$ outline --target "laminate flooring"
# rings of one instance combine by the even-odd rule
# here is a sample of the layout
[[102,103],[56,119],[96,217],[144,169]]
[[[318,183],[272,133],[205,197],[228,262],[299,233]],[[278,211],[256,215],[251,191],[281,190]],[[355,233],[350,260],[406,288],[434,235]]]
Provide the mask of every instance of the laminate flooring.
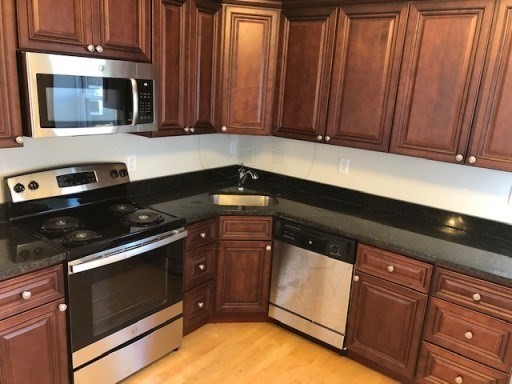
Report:
[[219,323],[209,324],[186,336],[180,349],[166,356],[123,381],[123,384],[260,384],[397,384],[399,383],[354,361],[333,352],[272,323]]

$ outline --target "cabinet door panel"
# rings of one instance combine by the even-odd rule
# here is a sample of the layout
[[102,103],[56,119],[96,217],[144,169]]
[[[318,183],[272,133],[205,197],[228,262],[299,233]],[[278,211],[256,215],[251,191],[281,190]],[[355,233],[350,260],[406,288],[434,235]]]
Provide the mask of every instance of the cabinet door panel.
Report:
[[92,5],[91,0],[18,0],[17,4],[19,37],[19,45],[21,49],[31,49],[87,54],[86,45],[93,44],[92,27]]
[[224,14],[224,32],[222,78],[223,87],[221,96],[222,112],[222,124],[227,127],[227,133],[246,133],[258,135],[270,134],[274,84],[275,86],[276,42],[279,11],[234,7],[226,6]]
[[427,300],[427,295],[412,290],[356,271],[360,281],[354,283],[352,294],[347,334],[347,347],[348,351],[380,365],[408,378],[414,377],[416,363],[421,337],[421,332]]
[[391,147],[391,152],[452,162],[456,162],[456,155],[465,153],[483,66],[483,61],[492,18],[493,2],[476,0],[474,1],[449,1],[438,3],[431,2],[414,4],[411,9],[404,52]]
[[0,322],[0,383],[5,384],[32,384],[36,382],[40,384],[61,384],[68,383],[66,328],[66,314],[58,310],[58,305],[64,303],[63,299],[51,303],[9,318]]
[[327,134],[332,144],[384,151],[388,150],[397,89],[401,55],[404,42],[408,6],[403,4],[385,4],[387,5],[347,7],[343,9],[338,30],[329,107],[329,118],[327,126]]
[[130,60],[151,61],[151,48],[150,44],[151,22],[151,0],[100,0],[99,19],[98,27],[94,30],[100,34],[94,38],[95,45],[101,45],[104,49],[105,55]]
[[290,10],[285,13],[282,19],[281,39],[279,56],[280,66],[278,73],[275,112],[275,124],[273,130],[274,135],[306,140],[317,141],[317,136],[324,136],[327,111],[329,84],[331,72],[334,38],[336,23],[336,11],[331,8],[316,8],[309,10]]
[[16,29],[15,6],[14,0],[4,0],[0,2],[0,109],[0,148],[20,146],[15,140],[16,137],[21,135],[22,131],[20,107],[19,89],[16,56]]
[[512,128],[510,123],[512,119],[512,109],[509,102],[512,98],[512,55],[512,1],[508,0],[500,3],[497,26],[492,43],[491,53],[488,60],[489,66],[484,78],[483,89],[477,110],[477,115],[469,155],[476,157],[477,161],[474,165],[491,168],[512,171]]

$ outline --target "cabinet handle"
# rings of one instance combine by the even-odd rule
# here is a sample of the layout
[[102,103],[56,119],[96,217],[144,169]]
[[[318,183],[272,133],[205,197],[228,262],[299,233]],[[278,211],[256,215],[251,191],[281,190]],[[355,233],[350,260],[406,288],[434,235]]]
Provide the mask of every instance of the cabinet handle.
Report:
[[199,264],[198,266],[199,270],[204,271],[206,267],[205,266],[204,264]]
[[94,45],[90,44],[92,45],[89,45],[85,48],[90,52],[94,52],[95,50],[95,49]]
[[222,126],[221,131],[223,132],[227,132],[227,127],[226,126]]
[[59,311],[63,312],[67,310],[67,305],[65,304],[59,304],[58,308],[59,310]]
[[395,269],[393,265],[390,265],[386,267],[387,271],[391,273],[394,272],[394,268]]
[[24,141],[23,136],[16,136],[15,141],[17,142],[15,143],[22,144],[23,144]]
[[186,133],[189,133],[190,129],[189,127],[185,127],[184,130]]
[[464,335],[466,339],[471,340],[473,337],[473,333],[471,331],[467,331]]
[[331,138],[330,136],[325,136],[325,141],[328,142],[332,139]]
[[471,164],[472,164],[476,163],[477,159],[475,156],[471,156],[468,158],[468,162]]
[[481,295],[477,293],[476,293],[472,295],[472,299],[476,302],[479,302],[481,299]]
[[462,162],[464,159],[463,155],[461,154],[457,154],[455,158],[457,162]]
[[358,275],[354,275],[353,280],[354,282],[358,282],[360,279],[360,277]]
[[204,307],[204,302],[197,302],[197,307],[201,309]]
[[204,239],[208,236],[207,235],[205,232],[201,232],[200,235],[201,238]]
[[266,251],[269,251],[273,248],[269,245],[268,245],[265,247]]
[[99,46],[95,46],[97,47],[95,48],[98,53],[102,53],[104,50],[102,46],[101,45],[97,45]]
[[21,294],[22,298],[25,300],[27,300],[31,298],[32,294],[30,291],[23,291]]
[[461,384],[463,383],[463,379],[462,376],[457,376],[455,379],[455,383],[457,384]]
[[317,138],[318,141],[320,141],[324,138],[323,137],[322,135],[318,135]]
[[195,128],[193,127],[191,127],[190,130],[191,133],[195,133]]

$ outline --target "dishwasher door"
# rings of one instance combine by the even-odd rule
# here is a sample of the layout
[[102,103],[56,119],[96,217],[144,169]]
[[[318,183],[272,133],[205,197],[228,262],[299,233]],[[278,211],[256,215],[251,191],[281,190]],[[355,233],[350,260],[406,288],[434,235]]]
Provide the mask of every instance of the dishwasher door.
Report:
[[309,251],[299,247],[275,240],[274,245],[269,312],[269,316],[280,322],[311,336],[336,348],[341,350],[343,347],[353,270],[353,265],[327,256]]

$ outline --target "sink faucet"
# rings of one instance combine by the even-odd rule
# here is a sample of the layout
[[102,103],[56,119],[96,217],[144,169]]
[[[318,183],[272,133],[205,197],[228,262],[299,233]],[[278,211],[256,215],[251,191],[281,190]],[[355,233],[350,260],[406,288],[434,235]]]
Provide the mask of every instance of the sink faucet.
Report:
[[238,171],[238,190],[243,192],[244,188],[244,183],[248,175],[249,176],[250,175],[253,180],[259,179],[258,178],[258,176],[256,172],[252,170],[247,170],[244,168],[244,164],[242,163],[239,168]]

